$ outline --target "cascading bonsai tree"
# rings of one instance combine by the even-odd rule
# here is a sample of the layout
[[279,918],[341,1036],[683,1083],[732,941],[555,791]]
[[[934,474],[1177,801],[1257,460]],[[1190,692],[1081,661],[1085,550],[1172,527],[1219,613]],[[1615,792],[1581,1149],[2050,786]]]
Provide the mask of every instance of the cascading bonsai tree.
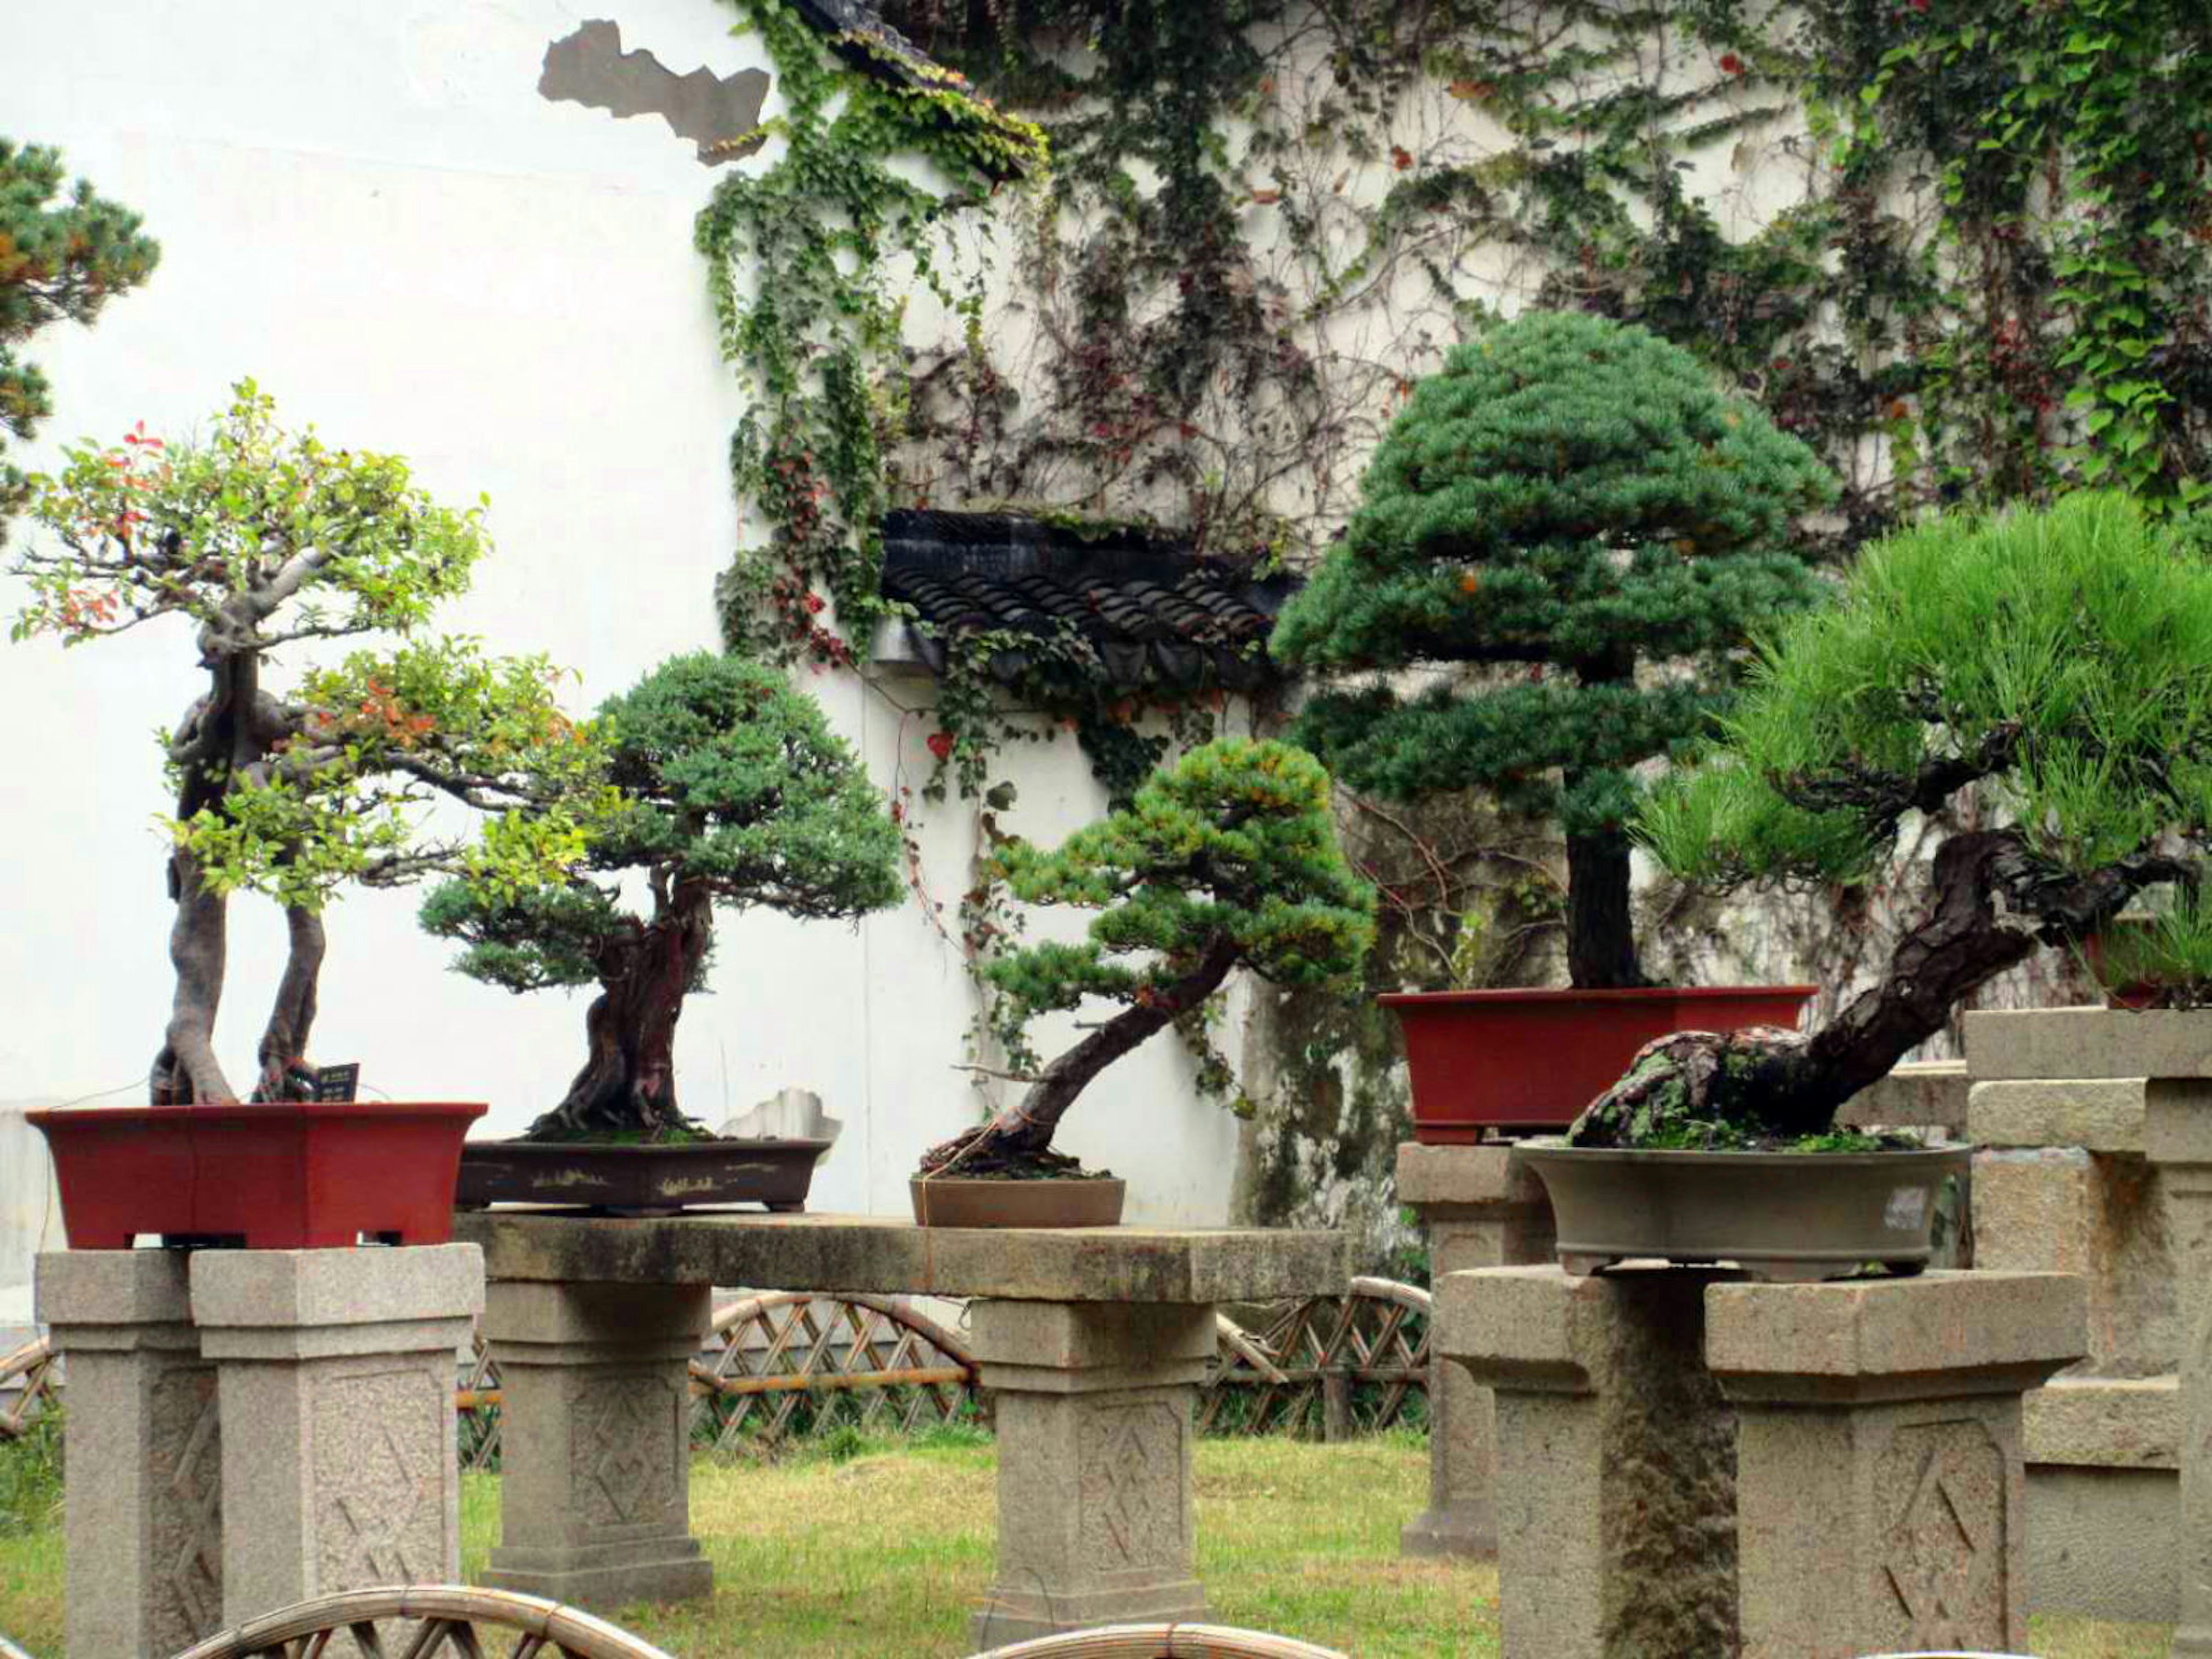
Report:
[[1838,605],[1793,617],[1774,634],[1712,753],[1665,781],[1644,806],[1638,834],[1667,866],[1700,883],[1865,881],[1881,869],[1905,814],[1936,812],[1978,785],[1984,824],[1949,833],[1932,859],[1924,912],[1898,941],[1880,981],[1810,1036],[1767,1028],[1736,1034],[1685,1033],[1648,1046],[1624,1081],[1589,1105],[1570,1133],[1577,1145],[1726,1146],[1823,1134],[1840,1105],[1940,1029],[1961,999],[2042,948],[2078,944],[2143,890],[2173,883],[2191,915],[2212,818],[2212,570],[2119,495],[2085,494],[2050,509],[1935,520],[1863,550]]
[[1413,691],[1390,682],[1320,693],[1308,704],[1292,732],[1352,789],[1400,800],[1480,787],[1514,810],[1557,817],[1566,831],[1568,966],[1576,988],[1598,989],[1643,985],[1631,911],[1629,818],[1638,793],[1631,769],[1701,732],[1725,697],[1736,656],[1753,629],[1814,599],[1818,581],[1792,544],[1792,519],[1832,499],[1834,483],[1806,446],[1778,430],[1753,403],[1724,394],[1691,355],[1641,329],[1583,314],[1530,313],[1455,349],[1442,371],[1419,383],[1376,453],[1347,532],[1279,617],[1272,647],[1281,660],[1328,674],[1471,664],[1487,672]]
[[[138,215],[96,196],[88,182],[80,180],[63,196],[65,177],[58,150],[0,139],[0,434],[27,442],[52,409],[49,384],[39,368],[18,356],[16,349],[35,332],[58,319],[91,325],[107,299],[143,283],[159,262],[159,245],[141,232]],[[0,442],[0,537],[29,496],[28,479],[4,459],[4,444]]]
[[[31,588],[14,636],[53,634],[70,646],[174,616],[192,624],[207,688],[162,739],[176,800],[167,881],[176,908],[169,948],[177,976],[173,1012],[149,1077],[153,1103],[228,1103],[237,1097],[214,1052],[214,1026],[225,981],[228,897],[240,889],[266,893],[286,908],[289,951],[259,1046],[255,1099],[309,1098],[314,1078],[305,1060],[326,941],[321,912],[342,884],[392,886],[468,861],[520,889],[553,872],[590,810],[597,762],[589,744],[557,707],[555,672],[541,659],[489,659],[465,641],[410,639],[389,653],[356,653],[337,666],[307,670],[281,696],[271,683],[280,651],[373,634],[416,635],[438,602],[462,592],[488,544],[478,508],[447,508],[415,486],[398,457],[329,448],[312,431],[283,431],[270,400],[247,380],[203,441],[173,446],[137,429],[115,446],[70,447],[59,477],[33,478],[29,517],[39,529],[12,563]],[[422,809],[440,799],[504,815],[498,832],[473,851],[428,832]]]
[[[712,945],[714,910],[763,907],[801,918],[852,919],[900,901],[900,842],[884,799],[815,703],[773,669],[741,658],[705,653],[672,658],[601,708],[593,727],[619,798],[598,816],[556,884],[512,884],[494,866],[434,889],[421,914],[430,933],[466,944],[455,966],[471,977],[517,992],[597,984],[586,1017],[587,1058],[561,1103],[532,1124],[527,1139],[683,1141],[708,1136],[678,1107],[672,1043],[686,995],[702,986]],[[617,878],[629,871],[641,874],[650,904],[641,914],[623,903]]]
[[1006,999],[1006,1024],[1017,1030],[1045,1012],[1071,1011],[1094,999],[1120,1007],[1038,1073],[1019,1102],[924,1155],[921,1174],[1025,1177],[1075,1173],[1075,1160],[1050,1149],[1055,1130],[1082,1091],[1109,1065],[1203,1005],[1240,966],[1279,984],[1308,986],[1352,981],[1374,937],[1374,893],[1346,865],[1334,837],[1328,775],[1310,754],[1280,742],[1224,738],[1194,750],[1138,790],[1131,806],[1078,831],[1049,853],[1018,841],[1001,848],[999,860],[1014,896],[1028,904],[1077,906],[1098,911],[1082,944],[1037,942],[996,959],[986,971]]

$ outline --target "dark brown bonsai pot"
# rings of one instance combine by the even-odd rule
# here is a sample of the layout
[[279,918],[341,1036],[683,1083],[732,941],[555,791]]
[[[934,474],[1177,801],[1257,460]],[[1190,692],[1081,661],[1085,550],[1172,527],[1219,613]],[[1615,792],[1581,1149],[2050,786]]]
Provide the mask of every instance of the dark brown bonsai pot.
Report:
[[968,1178],[951,1176],[913,1176],[908,1184],[915,1223],[925,1227],[965,1228],[1065,1228],[1114,1226],[1121,1219],[1127,1182],[1116,1177]]
[[462,1150],[457,1205],[475,1209],[500,1202],[583,1207],[604,1212],[632,1215],[672,1214],[685,1208],[756,1202],[777,1213],[804,1210],[815,1165],[833,1143],[826,1139],[720,1139],[667,1143],[605,1143],[517,1139],[468,1142]]
[[1808,1281],[1844,1276],[1875,1262],[1904,1273],[1924,1268],[1932,1253],[1931,1231],[1942,1182],[1968,1170],[1970,1146],[1854,1152],[1646,1150],[1534,1142],[1516,1147],[1515,1156],[1542,1180],[1553,1203],[1560,1263],[1570,1273],[1584,1274],[1625,1260],[1657,1258],[1680,1264],[1732,1261],[1759,1278]]

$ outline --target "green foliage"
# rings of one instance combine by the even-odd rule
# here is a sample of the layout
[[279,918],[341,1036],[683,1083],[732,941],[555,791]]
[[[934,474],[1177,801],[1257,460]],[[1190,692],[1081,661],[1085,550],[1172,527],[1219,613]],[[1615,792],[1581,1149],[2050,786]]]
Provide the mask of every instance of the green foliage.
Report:
[[791,688],[780,671],[740,658],[703,653],[672,658],[602,707],[590,731],[611,790],[564,856],[559,881],[519,888],[500,882],[497,860],[434,890],[421,913],[428,931],[467,945],[455,967],[471,976],[517,992],[599,981],[607,947],[643,927],[595,878],[631,869],[648,873],[658,902],[683,893],[733,908],[762,906],[802,918],[849,918],[893,904],[901,897],[898,836],[879,794],[813,700]]
[[2212,1005],[2212,903],[2201,887],[2180,889],[2170,905],[2151,915],[2121,917],[2102,934],[2088,960],[2094,979],[2129,1003],[2172,1008],[2201,1008]]
[[1131,806],[1078,831],[1052,852],[1016,841],[1000,857],[1014,896],[1029,904],[1074,906],[1097,911],[1083,943],[1039,942],[1007,953],[988,965],[987,976],[1001,992],[1010,1048],[1037,1013],[1076,1008],[1088,997],[1141,1007],[1222,949],[1266,979],[1290,987],[1344,983],[1357,973],[1374,936],[1374,891],[1350,871],[1334,842],[1328,776],[1310,755],[1282,743],[1225,738],[1193,750],[1139,791]]
[[[902,254],[949,307],[963,304],[933,263],[942,218],[990,192],[1000,180],[1044,167],[1043,136],[968,92],[960,76],[904,60],[884,76],[844,68],[818,33],[783,0],[737,0],[775,62],[785,111],[769,127],[786,151],[765,171],[731,170],[696,224],[726,357],[738,371],[752,404],[731,441],[732,481],[767,529],[767,545],[742,549],[719,587],[726,635],[732,648],[850,663],[850,646],[880,615],[881,516],[890,502],[884,456],[902,428],[902,298],[892,289],[884,262]],[[900,156],[933,161],[946,182],[941,194],[886,165]],[[820,589],[831,596],[842,639],[822,625]],[[838,42],[848,50],[884,51],[854,35]]]
[[13,1438],[0,1438],[0,1537],[33,1533],[58,1522],[64,1495],[64,1407],[51,1403],[33,1419],[24,1434]]
[[196,623],[201,653],[221,683],[258,699],[248,736],[218,755],[204,754],[195,730],[162,734],[179,799],[204,803],[165,825],[215,891],[252,890],[315,911],[346,881],[379,884],[409,880],[461,855],[430,834],[423,810],[440,795],[507,817],[472,856],[514,887],[537,885],[556,871],[592,807],[599,762],[586,736],[559,708],[560,672],[542,658],[487,658],[472,640],[413,637],[390,652],[354,652],[337,666],[307,670],[289,701],[273,697],[258,664],[284,644],[386,631],[411,636],[441,601],[460,594],[488,544],[480,506],[456,511],[416,486],[402,458],[326,446],[310,428],[294,434],[278,424],[273,401],[247,380],[201,442],[174,446],[137,428],[114,446],[71,446],[59,477],[35,478],[31,517],[48,538],[21,551],[13,568],[30,590],[12,630],[16,640],[51,633],[72,646],[174,615]]
[[[1352,787],[1400,799],[1476,785],[1494,790],[1512,808],[1563,816],[1571,834],[1620,824],[1635,799],[1628,769],[1698,732],[1727,684],[1731,655],[1766,618],[1810,602],[1816,583],[1791,541],[1791,517],[1830,498],[1833,483],[1802,443],[1775,430],[1754,406],[1720,393],[1696,360],[1646,331],[1583,315],[1530,313],[1456,349],[1443,372],[1421,383],[1376,454],[1347,535],[1281,616],[1273,648],[1287,661],[1335,673],[1445,660],[1521,669],[1473,690],[1443,684],[1409,699],[1388,684],[1317,696],[1297,730]],[[1698,678],[1639,685],[1638,665],[1686,659],[1700,665]]]
[[2088,493],[2046,510],[1948,517],[1894,535],[1863,551],[1836,605],[1788,618],[1765,649],[1718,745],[1697,766],[1670,775],[1645,805],[1636,833],[1665,865],[1685,876],[1720,884],[1761,878],[1856,880],[1888,853],[1899,817],[1911,806],[1936,806],[1976,773],[1990,772],[1983,799],[2056,879],[2148,854],[2165,835],[2201,839],[2212,826],[2212,568],[2182,556],[2139,504],[2112,493]]
[[[139,216],[96,196],[88,182],[81,179],[66,190],[59,152],[50,148],[19,145],[0,137],[0,433],[27,442],[52,407],[49,384],[37,366],[18,356],[16,348],[41,329],[60,319],[91,325],[108,298],[143,283],[159,261],[159,245],[141,233]],[[0,442],[0,532],[27,496],[27,480],[4,460],[4,444]]]

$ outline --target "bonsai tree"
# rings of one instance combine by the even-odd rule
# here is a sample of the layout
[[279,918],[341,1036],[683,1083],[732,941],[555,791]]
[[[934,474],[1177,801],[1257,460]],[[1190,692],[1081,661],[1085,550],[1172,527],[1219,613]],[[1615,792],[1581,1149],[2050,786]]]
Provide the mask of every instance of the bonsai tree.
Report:
[[[760,906],[804,918],[852,918],[895,904],[902,896],[900,840],[884,799],[811,699],[792,689],[777,671],[743,659],[703,653],[670,659],[601,708],[594,726],[620,798],[597,817],[555,884],[515,884],[497,866],[444,884],[429,894],[421,916],[429,932],[467,945],[455,965],[469,976],[515,991],[598,984],[586,1018],[587,1058],[562,1101],[527,1132],[532,1139],[696,1139],[708,1133],[678,1109],[672,1050],[685,996],[702,986],[712,945],[714,909]],[[604,878],[641,872],[650,908],[634,911]]]
[[2212,568],[2185,556],[2125,497],[2088,494],[2045,511],[1946,519],[1902,532],[1864,551],[1838,605],[1793,617],[1777,630],[1714,750],[1656,790],[1642,813],[1638,834],[1668,867],[1701,882],[1863,882],[1880,870],[1906,813],[1934,813],[1978,785],[1987,825],[1951,832],[1934,854],[1923,913],[1897,944],[1880,981],[1809,1036],[1767,1028],[1733,1036],[1686,1033],[1649,1045],[1627,1078],[1588,1108],[1571,1133],[1577,1144],[1720,1144],[1820,1133],[1840,1104],[1940,1029],[1961,999],[2045,946],[2070,946],[2096,932],[2139,891],[2176,883],[2191,913],[2212,811]]
[[89,184],[81,179],[58,204],[64,178],[58,150],[0,139],[0,537],[27,498],[28,481],[4,459],[5,436],[27,442],[51,410],[50,386],[39,368],[18,356],[16,349],[39,330],[58,319],[90,325],[108,298],[143,283],[159,261],[159,245],[141,233],[139,216],[94,195]]
[[1130,807],[1079,830],[1051,853],[1016,840],[1000,849],[1000,862],[1013,894],[1028,904],[1071,904],[1098,911],[1083,944],[1040,942],[999,957],[986,971],[1008,1000],[1007,1024],[1018,1028],[1045,1012],[1073,1010],[1092,998],[1120,1007],[1036,1076],[1020,1102],[926,1154],[922,1174],[1035,1176],[1071,1172],[1075,1161],[1049,1150],[1056,1128],[1083,1090],[1109,1065],[1204,1003],[1239,966],[1286,986],[1351,981],[1373,939],[1374,892],[1351,872],[1334,842],[1327,774],[1310,754],[1282,743],[1225,738],[1193,750],[1139,789]]
[[438,601],[461,592],[488,544],[478,507],[459,512],[432,501],[398,457],[326,447],[310,428],[295,436],[277,427],[272,401],[246,380],[204,443],[173,447],[137,429],[116,446],[70,447],[60,477],[34,479],[31,517],[49,536],[19,552],[12,568],[31,587],[14,636],[54,634],[70,646],[173,617],[191,623],[206,688],[162,740],[177,805],[168,824],[174,1006],[149,1079],[153,1103],[223,1103],[237,1098],[214,1053],[213,1031],[225,978],[228,896],[241,888],[269,894],[286,908],[289,951],[259,1047],[256,1099],[304,1098],[313,1085],[305,1058],[326,941],[321,910],[340,884],[397,885],[462,860],[462,847],[426,835],[419,810],[441,797],[491,811],[535,809],[469,857],[519,886],[540,878],[580,822],[568,794],[587,802],[592,755],[555,702],[555,672],[540,659],[487,659],[466,641],[411,639],[384,656],[358,652],[337,666],[305,672],[288,695],[273,689],[275,655],[287,647],[379,633],[415,635]]
[[1811,601],[1818,585],[1790,541],[1791,518],[1833,498],[1834,483],[1805,445],[1779,432],[1750,402],[1722,394],[1694,357],[1643,330],[1583,314],[1529,313],[1455,349],[1441,372],[1421,382],[1376,450],[1347,532],[1280,616],[1272,647],[1282,660],[1330,673],[1460,663],[1487,671],[1413,693],[1388,681],[1315,696],[1293,731],[1350,787],[1399,800],[1480,786],[1511,809],[1556,817],[1566,831],[1568,968],[1577,988],[1644,984],[1632,932],[1627,822],[1638,794],[1631,769],[1700,732],[1723,701],[1735,654],[1754,627]]

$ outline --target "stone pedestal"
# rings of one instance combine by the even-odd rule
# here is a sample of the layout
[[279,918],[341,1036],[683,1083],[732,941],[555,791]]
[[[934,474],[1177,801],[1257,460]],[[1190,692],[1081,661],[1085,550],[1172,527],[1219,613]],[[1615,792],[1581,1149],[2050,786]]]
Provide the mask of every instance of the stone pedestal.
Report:
[[187,1259],[181,1252],[125,1250],[44,1253],[36,1262],[36,1314],[67,1364],[65,1537],[67,1550],[66,1626],[69,1652],[122,1659],[167,1659],[222,1627],[222,1441],[215,1369],[203,1359],[190,1320]]
[[[2162,1176],[2180,1291],[2179,1323],[2183,1331],[2179,1370],[2179,1620],[2171,1651],[2176,1659],[2212,1659],[2212,1080],[2153,1078],[2146,1091],[2146,1147]],[[2207,1030],[2212,1030],[2212,1018],[2197,1014]]]
[[690,1397],[687,1370],[712,1319],[708,1284],[492,1283],[484,1330],[502,1377],[502,1534],[483,1583],[594,1609],[705,1595],[712,1591],[713,1569],[688,1529]]
[[[1429,1146],[1409,1142],[1398,1148],[1395,1195],[1419,1213],[1428,1234],[1432,1279],[1458,1272],[1502,1266],[1539,1265],[1552,1261],[1555,1243],[1550,1206],[1540,1182],[1513,1162],[1510,1146]],[[1462,1365],[1446,1358],[1432,1338],[1428,1402],[1431,1475],[1429,1507],[1402,1529],[1401,1551],[1407,1555],[1492,1558],[1498,1548],[1492,1495],[1495,1486],[1495,1416],[1491,1391],[1474,1382]]]
[[1705,1362],[1736,1413],[1737,1561],[1743,1659],[1840,1659],[1875,1652],[1949,1649],[2016,1651],[2024,1644],[2025,1480],[2020,1397],[2082,1353],[2084,1286],[2072,1275],[1976,1273],[1822,1285],[1717,1284],[1705,1293]]
[[457,1581],[459,1569],[459,1484],[455,1439],[455,1357],[483,1302],[482,1255],[472,1245],[390,1249],[196,1252],[190,1259],[191,1303],[203,1350],[219,1377],[223,1504],[223,1620],[233,1626],[308,1597],[368,1586]]
[[974,1620],[975,1643],[984,1649],[1100,1624],[1175,1622],[1203,1619],[1206,1604],[1194,1571],[1195,1527],[1191,1486],[1191,1421],[1197,1389],[1218,1341],[1211,1306],[981,1301],[970,1305],[970,1336],[982,1383],[994,1399],[998,1445],[998,1565],[993,1583]]
[[1735,1419],[1700,1359],[1705,1288],[1736,1277],[1721,1270],[1629,1269],[1577,1279],[1555,1267],[1516,1267],[1456,1273],[1437,1281],[1435,1341],[1494,1394],[1497,1426],[1496,1498],[1504,1659],[1627,1659],[1628,1655],[1733,1655],[1737,1637]]

